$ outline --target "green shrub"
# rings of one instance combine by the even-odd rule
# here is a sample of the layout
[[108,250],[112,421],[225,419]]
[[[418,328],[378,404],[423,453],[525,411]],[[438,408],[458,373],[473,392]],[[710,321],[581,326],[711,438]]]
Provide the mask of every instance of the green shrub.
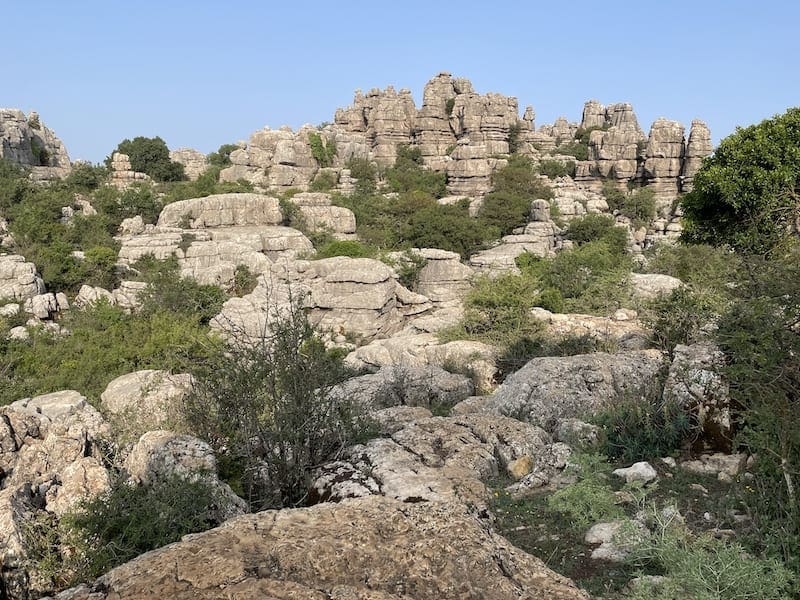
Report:
[[336,154],[336,148],[335,141],[330,140],[316,132],[309,132],[308,135],[309,144],[311,148],[311,153],[314,158],[321,167],[328,167],[333,164],[333,160]]
[[721,313],[725,311],[728,303],[726,297],[711,290],[686,285],[675,290],[668,295],[658,298],[651,302],[643,314],[643,320],[652,332],[652,340],[655,347],[671,353],[678,344],[692,344],[707,338],[709,333],[713,328]]
[[497,360],[498,374],[497,378],[500,382],[509,375],[523,367],[531,360],[538,357],[571,356],[603,351],[615,351],[613,344],[601,341],[588,335],[571,335],[564,337],[553,337],[542,331],[532,336],[520,337],[502,348]]
[[655,192],[650,187],[643,187],[633,191],[626,197],[620,210],[623,215],[631,219],[634,225],[641,227],[646,225],[652,221],[656,215],[656,205]]
[[[583,143],[579,141],[572,141],[558,146],[555,151],[555,153],[562,155],[572,156],[581,161],[585,161],[588,160],[588,143]],[[542,174],[545,174],[542,170]]]
[[500,235],[507,235],[512,233],[513,229],[524,226],[530,219],[531,199],[512,193],[499,191],[486,194],[478,214],[479,219],[489,227],[499,230]]
[[401,144],[397,146],[397,157],[394,165],[385,170],[385,178],[391,190],[398,193],[411,192],[423,192],[435,198],[440,198],[446,195],[446,178],[444,173],[440,173],[424,168],[420,148]]
[[237,265],[234,275],[233,287],[231,293],[235,296],[240,297],[251,293],[256,287],[258,283],[258,277],[245,265]]
[[609,406],[592,416],[591,420],[603,429],[605,442],[605,453],[611,459],[628,464],[674,455],[681,449],[682,444],[692,436],[692,422],[690,416],[678,405],[673,401],[663,399],[655,388],[641,397],[629,396],[617,404]]
[[93,194],[92,203],[97,210],[108,216],[115,231],[123,219],[140,215],[145,223],[156,223],[163,205],[151,186],[143,184],[134,184],[124,190],[120,190],[112,186],[102,186]]
[[675,277],[692,286],[699,287],[724,294],[731,294],[731,287],[741,276],[742,263],[738,255],[726,248],[686,243],[677,244],[659,244],[649,255],[645,272],[666,274]]
[[572,219],[569,223],[565,236],[579,245],[594,241],[601,240],[605,241],[609,246],[620,254],[624,252],[627,246],[627,234],[624,228],[617,227],[614,218],[610,215],[590,213],[582,217]]
[[376,250],[357,241],[351,240],[333,240],[320,247],[313,258],[317,259],[321,259],[339,256],[344,256],[354,258],[374,258],[376,254]]
[[509,128],[508,140],[509,152],[511,154],[516,154],[520,149],[521,144],[520,140],[520,136],[522,132],[523,128],[520,123],[513,123]]
[[575,175],[575,162],[564,162],[557,160],[542,160],[539,164],[538,169],[539,173],[546,176],[551,179],[554,179],[558,177],[571,176]]
[[[126,139],[121,142],[114,151],[128,155],[133,170],[147,174],[157,182],[172,181],[179,181],[186,178],[183,165],[171,160],[169,156],[169,150],[164,140],[159,137],[151,138],[139,136],[132,140]],[[108,157],[106,166],[110,166],[110,157]]]
[[207,157],[207,163],[211,166],[223,168],[231,165],[230,154],[239,149],[239,146],[235,144],[222,144],[216,152],[210,153]]
[[81,505],[79,510],[65,518],[65,526],[72,531],[71,539],[77,540],[79,553],[83,568],[80,577],[83,581],[91,580],[144,553],[180,540],[185,535],[203,531],[220,524],[213,516],[220,502],[217,491],[207,483],[174,477],[150,486],[135,486],[120,480],[115,481],[110,491]]
[[694,537],[686,531],[675,527],[668,527],[661,530],[637,548],[630,560],[647,566],[659,568],[666,578],[658,580],[645,580],[623,596],[632,600],[677,600],[687,598],[702,600],[747,600],[754,599],[783,600],[791,597],[791,585],[796,576],[777,560],[760,558],[748,554],[742,546],[737,543],[715,538],[709,534]]
[[520,155],[511,155],[506,166],[492,174],[493,192],[504,192],[524,197],[532,201],[539,198],[549,200],[555,197],[552,189],[538,178],[534,171],[530,158]]
[[64,179],[64,183],[69,187],[87,192],[91,192],[107,181],[109,176],[109,171],[104,165],[94,165],[83,162],[77,162],[73,164],[72,169],[68,176]]
[[596,523],[624,517],[624,513],[617,503],[617,498],[609,483],[610,467],[603,456],[585,454],[571,457],[573,464],[572,469],[578,475],[578,481],[559,490],[548,497],[547,504],[549,509],[563,514],[570,518],[574,528],[583,530]]
[[198,382],[193,396],[188,402],[189,419],[193,427],[229,464],[238,465],[243,478],[242,487],[253,510],[294,506],[306,503],[312,470],[367,434],[371,427],[363,409],[344,397],[334,396],[332,387],[351,375],[343,366],[341,354],[330,354],[316,335],[299,305],[300,298],[290,309],[277,314],[264,338],[254,343],[237,343],[207,368],[195,372]]
[[309,188],[309,191],[314,192],[327,192],[335,188],[337,184],[337,178],[335,173],[331,171],[319,171],[312,182]]

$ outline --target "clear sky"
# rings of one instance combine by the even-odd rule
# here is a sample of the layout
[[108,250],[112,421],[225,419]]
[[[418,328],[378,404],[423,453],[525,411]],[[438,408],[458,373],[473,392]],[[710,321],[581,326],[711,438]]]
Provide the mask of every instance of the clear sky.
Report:
[[451,1],[351,2],[157,0],[35,0],[0,0],[4,50],[0,106],[36,111],[65,143],[71,157],[100,162],[125,137],[161,135],[171,148],[192,147],[208,153],[224,143],[245,139],[258,128],[332,121],[336,107],[350,105],[355,88],[410,87],[419,108],[424,83],[441,70],[470,79],[478,93],[497,92],[518,97],[521,110],[533,104],[539,126],[560,116],[579,121],[584,101],[593,98],[605,103],[631,101],[645,131],[660,115],[689,124],[694,117],[708,122],[715,142],[733,132],[737,125],[748,125],[800,104],[800,3],[796,0],[727,0],[496,2]]

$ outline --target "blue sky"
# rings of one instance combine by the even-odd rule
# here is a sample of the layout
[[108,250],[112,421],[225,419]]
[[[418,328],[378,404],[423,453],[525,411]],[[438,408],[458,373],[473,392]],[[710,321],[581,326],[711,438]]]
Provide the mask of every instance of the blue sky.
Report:
[[71,157],[100,162],[125,137],[161,135],[171,148],[189,146],[207,153],[263,127],[332,121],[335,108],[350,104],[355,88],[410,87],[419,106],[425,82],[441,70],[471,79],[477,92],[498,92],[518,97],[521,109],[533,104],[539,126],[560,116],[579,121],[584,100],[631,101],[644,130],[660,115],[689,124],[694,117],[709,123],[715,143],[739,126],[753,123],[800,104],[800,34],[800,1],[715,1],[517,2],[350,2],[162,1],[3,0],[2,7],[4,54],[0,106],[35,110],[66,144]]

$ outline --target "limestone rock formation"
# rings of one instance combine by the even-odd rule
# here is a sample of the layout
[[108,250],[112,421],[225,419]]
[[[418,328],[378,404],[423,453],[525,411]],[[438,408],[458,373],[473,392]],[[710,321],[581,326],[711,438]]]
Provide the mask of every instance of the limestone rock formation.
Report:
[[208,167],[208,163],[205,155],[201,152],[197,150],[189,148],[180,148],[169,153],[169,157],[171,161],[179,163],[184,166],[184,172],[187,178],[191,181],[195,181]]
[[168,204],[160,213],[157,225],[161,227],[180,227],[190,229],[253,225],[279,225],[283,219],[277,198],[251,193],[228,193],[178,201]]
[[66,176],[70,171],[71,163],[64,145],[54,132],[45,126],[37,113],[32,112],[26,117],[24,113],[18,109],[0,108],[0,160],[5,160],[31,169],[33,179],[40,180]]
[[690,192],[693,188],[694,177],[702,165],[703,160],[711,154],[714,150],[709,129],[705,122],[695,118],[691,124],[691,128],[686,146],[684,162],[682,166],[682,173],[681,192]]
[[24,300],[45,292],[44,283],[34,264],[29,262],[21,255],[0,255],[0,300]]
[[469,260],[469,265],[480,272],[492,275],[508,272],[517,273],[516,258],[522,254],[529,253],[542,257],[551,257],[560,246],[557,236],[561,231],[553,222],[531,222],[524,228],[523,233],[504,236],[496,246],[473,254]]
[[413,249],[411,253],[426,262],[418,274],[417,291],[425,296],[438,306],[460,302],[469,290],[471,286],[471,280],[474,276],[474,271],[468,266],[461,263],[458,253],[435,249]]
[[300,212],[307,228],[312,231],[325,231],[330,233],[337,239],[343,240],[348,239],[355,239],[356,227],[356,220],[352,211],[348,208],[333,206],[331,196],[326,193],[305,192],[296,194],[291,198],[291,202],[299,207]]
[[160,370],[142,370],[123,375],[111,381],[101,395],[101,406],[113,424],[127,436],[138,437],[148,431],[163,429],[173,430],[186,428],[183,402],[193,388],[193,378],[187,374],[174,374]]
[[377,372],[352,378],[335,387],[332,393],[337,397],[342,397],[372,410],[400,406],[431,408],[448,408],[474,394],[474,387],[470,379],[464,375],[451,373],[437,366],[410,366],[388,365],[380,368]]
[[132,184],[137,183],[149,182],[151,179],[147,174],[134,171],[130,162],[129,155],[117,152],[113,152],[111,159],[111,183],[116,186],[121,188],[125,188]]
[[311,600],[335,599],[340,600],[399,600],[413,597],[417,600],[442,600],[472,598],[495,600],[530,598],[558,600],[588,599],[588,595],[562,576],[553,573],[540,560],[518,550],[488,528],[484,522],[457,504],[409,504],[377,496],[301,509],[264,512],[235,518],[218,528],[194,536],[120,566],[98,580],[58,595],[59,600],[104,600],[114,598],[139,599],[159,597],[181,600],[227,597]]
[[[552,439],[538,427],[509,418],[478,414],[467,414],[454,417],[434,417],[412,421],[385,438],[378,438],[346,450],[341,459],[318,469],[312,491],[320,498],[340,500],[349,497],[379,494],[407,502],[443,502],[460,501],[480,507],[486,506],[489,493],[481,481],[498,476],[508,465],[524,456],[533,464],[550,463]],[[557,472],[551,471],[548,476],[554,476]]]
[[643,179],[651,189],[655,191],[657,202],[657,207],[662,215],[667,214],[671,203],[681,190],[680,179],[685,153],[684,127],[679,122],[662,119],[657,119],[652,125],[648,139],[644,166]]
[[565,357],[549,357],[532,359],[523,368],[509,376],[493,395],[485,408],[487,412],[512,416],[540,426],[549,431],[553,431],[559,419],[571,417],[581,418],[597,410],[623,400],[625,394],[643,394],[656,382],[658,373],[664,364],[664,357],[654,349],[616,354],[598,353]]
[[611,317],[600,317],[591,315],[554,313],[536,306],[531,312],[534,317],[546,324],[546,333],[554,338],[577,337],[587,336],[595,340],[612,345],[616,345],[623,350],[640,350],[646,348],[649,342],[649,334],[638,320],[626,311],[620,311]]

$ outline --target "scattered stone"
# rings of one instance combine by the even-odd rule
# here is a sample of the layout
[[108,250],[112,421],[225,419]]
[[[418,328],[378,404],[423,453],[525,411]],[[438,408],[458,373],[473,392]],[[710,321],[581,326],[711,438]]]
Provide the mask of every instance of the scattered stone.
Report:
[[614,475],[625,479],[626,483],[640,482],[645,484],[656,479],[658,475],[655,469],[647,462],[636,462],[628,468],[619,468],[613,471]]

